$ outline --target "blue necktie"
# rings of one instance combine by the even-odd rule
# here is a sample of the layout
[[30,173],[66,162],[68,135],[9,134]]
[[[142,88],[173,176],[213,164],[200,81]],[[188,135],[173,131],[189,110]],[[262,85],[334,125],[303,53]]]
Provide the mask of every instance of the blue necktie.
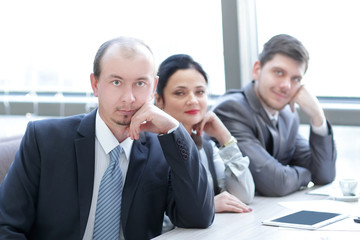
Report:
[[100,185],[96,210],[95,219],[93,239],[100,240],[108,240],[112,239],[117,240],[119,239],[120,225],[121,208],[122,190],[122,173],[119,165],[119,161],[122,149],[123,148],[119,145],[111,151],[110,154],[111,161],[102,178]]

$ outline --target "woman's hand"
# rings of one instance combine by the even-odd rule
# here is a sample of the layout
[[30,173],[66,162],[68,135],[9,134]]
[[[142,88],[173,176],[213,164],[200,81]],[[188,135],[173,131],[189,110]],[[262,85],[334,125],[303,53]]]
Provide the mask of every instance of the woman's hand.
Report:
[[225,191],[214,197],[215,207],[215,212],[230,212],[241,213],[250,212],[253,210],[237,198],[229,193]]
[[203,132],[204,131],[208,136],[216,138],[220,145],[221,146],[225,144],[226,142],[230,140],[231,136],[230,132],[228,130],[222,122],[217,116],[214,112],[210,111],[205,114],[205,115],[204,119],[193,127],[194,131],[195,129],[197,133],[197,135],[201,136]]

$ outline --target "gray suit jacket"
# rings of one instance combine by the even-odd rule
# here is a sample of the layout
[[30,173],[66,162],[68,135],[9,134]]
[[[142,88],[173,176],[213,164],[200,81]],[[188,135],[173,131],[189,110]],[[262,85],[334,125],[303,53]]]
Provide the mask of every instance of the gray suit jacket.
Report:
[[267,196],[283,196],[298,190],[300,187],[305,186],[311,181],[320,185],[329,183],[333,181],[335,177],[335,170],[336,152],[331,125],[328,122],[329,135],[325,136],[320,136],[314,133],[310,130],[309,142],[298,134],[299,121],[297,113],[293,113],[287,105],[279,114],[278,126],[274,125],[269,118],[257,97],[254,91],[252,82],[240,90],[233,90],[221,97],[213,109],[232,134],[238,141],[239,147],[244,155],[250,158],[250,169],[254,179],[256,190],[259,194]]

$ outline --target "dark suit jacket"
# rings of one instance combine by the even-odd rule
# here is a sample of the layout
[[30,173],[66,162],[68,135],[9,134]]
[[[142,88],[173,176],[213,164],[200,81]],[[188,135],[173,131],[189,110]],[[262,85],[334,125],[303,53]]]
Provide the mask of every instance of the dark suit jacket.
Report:
[[[82,239],[87,223],[93,192],[95,148],[95,110],[87,115],[80,115],[61,119],[36,121],[29,123],[19,150],[7,176],[0,187],[0,239]],[[176,226],[183,227],[206,228],[212,223],[214,215],[213,192],[207,181],[206,172],[199,160],[199,155],[195,145],[184,128],[180,125],[178,129],[170,134],[159,136],[149,133],[142,133],[139,140],[134,141],[128,170],[123,192],[121,218],[125,239],[149,239],[161,234],[164,210]]]
[[262,195],[269,196],[282,196],[298,190],[302,186],[306,186],[311,180],[316,184],[326,184],[332,182],[335,177],[335,170],[336,152],[331,125],[327,122],[330,135],[324,136],[319,136],[311,131],[309,141],[306,140],[298,134],[299,122],[297,113],[292,113],[289,106],[285,107],[279,114],[278,126],[273,125],[257,97],[253,88],[253,84],[250,83],[241,90],[231,91],[219,98],[218,102],[213,109],[229,130],[233,136],[237,138],[239,147],[244,155],[250,157],[250,165],[249,167],[254,179],[256,191]]

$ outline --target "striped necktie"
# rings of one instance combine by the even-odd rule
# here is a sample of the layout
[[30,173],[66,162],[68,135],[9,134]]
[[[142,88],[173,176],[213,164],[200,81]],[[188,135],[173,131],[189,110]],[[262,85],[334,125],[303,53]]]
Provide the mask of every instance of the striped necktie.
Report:
[[121,208],[122,190],[122,174],[119,163],[120,156],[123,148],[119,145],[111,151],[110,154],[111,161],[102,178],[100,185],[96,210],[95,219],[93,239],[96,240],[104,239],[108,240],[112,239],[117,240],[119,239],[120,225]]

